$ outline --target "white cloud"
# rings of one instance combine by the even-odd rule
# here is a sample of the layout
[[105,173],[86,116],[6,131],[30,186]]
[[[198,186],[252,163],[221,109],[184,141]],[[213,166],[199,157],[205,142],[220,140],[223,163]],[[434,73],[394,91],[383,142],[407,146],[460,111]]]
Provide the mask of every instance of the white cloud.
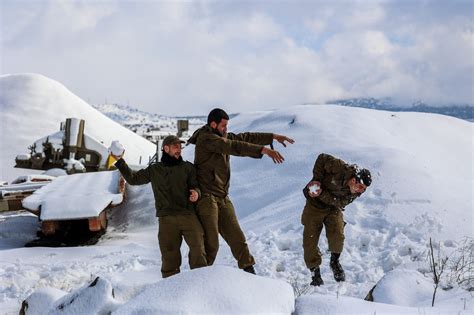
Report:
[[[260,3],[254,6],[237,3],[230,5],[211,2],[89,2],[55,1],[29,7],[30,2],[10,2],[3,14],[13,26],[2,41],[3,72],[37,72],[61,81],[79,96],[94,103],[106,101],[131,104],[147,110],[169,114],[187,113],[202,114],[216,105],[228,104],[228,111],[276,108],[293,104],[359,96],[394,97],[410,101],[421,99],[439,102],[463,102],[474,103],[472,94],[473,66],[473,25],[469,15],[442,16],[443,12],[438,12],[436,24],[410,10],[401,15],[394,14],[393,3],[372,3],[324,2],[305,7],[304,11],[285,3],[284,9]],[[13,17],[19,13],[26,18],[17,23]]]

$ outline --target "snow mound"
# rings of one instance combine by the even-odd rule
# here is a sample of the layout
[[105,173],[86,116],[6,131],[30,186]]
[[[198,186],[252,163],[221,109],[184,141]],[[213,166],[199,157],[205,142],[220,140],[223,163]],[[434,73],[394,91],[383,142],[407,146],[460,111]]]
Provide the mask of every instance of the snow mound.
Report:
[[392,304],[406,306],[421,306],[425,302],[425,306],[431,306],[431,299],[433,294],[434,286],[433,280],[426,277],[418,271],[400,268],[387,273],[377,284],[373,292],[374,301],[388,304]]
[[52,288],[44,288],[36,291],[25,300],[28,302],[28,308],[25,315],[34,314],[46,314],[50,315],[63,314],[77,315],[86,314],[110,314],[120,304],[115,300],[114,291],[110,282],[104,278],[97,277],[94,281],[68,294],[62,294],[62,291]]
[[[0,133],[2,137],[0,144],[0,179],[10,180],[19,175],[25,174],[26,170],[14,169],[16,155],[27,153],[30,145],[39,138],[57,132],[60,127],[60,123],[71,117],[85,119],[85,133],[107,146],[114,140],[118,140],[125,146],[127,161],[131,164],[139,164],[140,156],[142,157],[142,163],[146,163],[150,157],[157,151],[154,144],[118,124],[95,109],[70,91],[63,85],[42,75],[33,74],[0,75]],[[35,171],[27,171],[31,174]]]
[[294,311],[294,294],[291,286],[285,282],[261,277],[249,274],[237,269],[223,266],[217,266],[197,269],[188,272],[184,272],[151,285],[135,298],[119,308],[113,314],[255,314],[259,313],[290,314]]
[[25,315],[42,315],[47,313],[53,303],[58,300],[67,294],[67,292],[54,288],[50,287],[44,287],[37,290],[28,297],[23,303],[22,308],[25,312]]

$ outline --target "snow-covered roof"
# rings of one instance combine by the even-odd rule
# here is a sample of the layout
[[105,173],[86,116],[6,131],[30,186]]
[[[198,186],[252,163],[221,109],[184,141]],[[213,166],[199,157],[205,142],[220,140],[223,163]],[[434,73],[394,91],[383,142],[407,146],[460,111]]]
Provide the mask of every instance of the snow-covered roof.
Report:
[[101,158],[100,165],[104,165],[107,159],[109,153],[108,152],[108,148],[101,142],[93,137],[86,134],[85,133],[84,138],[85,146],[87,149],[95,151],[101,154]]
[[39,139],[34,142],[34,145],[36,145],[36,152],[42,152],[43,148],[43,143],[47,140],[52,144],[55,149],[57,149],[62,148],[63,144],[64,135],[64,131],[58,131],[56,132],[51,134],[47,136],[45,136]]
[[32,195],[23,200],[23,205],[26,209],[39,211],[41,209],[40,220],[61,220],[76,219],[96,217],[110,204],[115,205],[120,204],[123,200],[123,195],[119,193],[118,186],[120,175],[118,171],[107,171],[103,172],[99,172],[69,175],[59,177],[50,184],[38,190]]

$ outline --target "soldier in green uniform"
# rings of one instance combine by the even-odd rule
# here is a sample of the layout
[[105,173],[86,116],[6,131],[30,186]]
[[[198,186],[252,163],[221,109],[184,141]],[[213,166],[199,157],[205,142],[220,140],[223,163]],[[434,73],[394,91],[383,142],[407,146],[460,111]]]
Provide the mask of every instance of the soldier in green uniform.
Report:
[[283,163],[284,159],[279,152],[264,146],[271,145],[274,139],[286,146],[286,142],[293,143],[294,141],[288,137],[271,133],[244,133],[236,134],[227,132],[229,117],[224,110],[217,108],[209,113],[207,123],[195,132],[188,142],[195,145],[195,158],[194,163],[197,169],[197,176],[202,192],[202,198],[197,205],[197,213],[204,229],[206,254],[208,264],[212,265],[216,257],[219,246],[219,233],[229,245],[235,259],[237,260],[239,268],[251,273],[255,273],[254,267],[255,261],[249,250],[245,237],[238,222],[233,205],[228,195],[230,179],[230,155],[257,158],[267,155],[276,163]]
[[360,169],[355,165],[349,165],[343,161],[327,154],[319,154],[313,169],[313,177],[303,190],[306,200],[306,204],[303,211],[301,221],[304,226],[303,237],[304,259],[312,274],[312,280],[311,285],[318,286],[324,284],[320,274],[320,267],[322,260],[318,244],[323,225],[325,227],[329,250],[331,253],[330,266],[336,281],[345,281],[345,273],[339,261],[340,255],[343,249],[344,237],[344,225],[343,214],[344,208],[362,194],[372,182],[370,171],[366,169]]
[[200,196],[195,168],[193,164],[182,159],[181,154],[181,144],[185,142],[174,136],[169,136],[164,139],[162,146],[163,155],[160,162],[152,164],[146,168],[135,172],[130,169],[122,157],[123,155],[113,157],[117,159],[115,165],[129,184],[134,185],[140,185],[151,183],[155,201],[156,215],[159,219],[159,230],[158,237],[162,260],[161,272],[163,278],[171,276],[180,272],[181,258],[180,249],[183,237],[189,248],[189,264],[191,269],[207,266],[203,237],[204,233],[195,211],[195,204]]

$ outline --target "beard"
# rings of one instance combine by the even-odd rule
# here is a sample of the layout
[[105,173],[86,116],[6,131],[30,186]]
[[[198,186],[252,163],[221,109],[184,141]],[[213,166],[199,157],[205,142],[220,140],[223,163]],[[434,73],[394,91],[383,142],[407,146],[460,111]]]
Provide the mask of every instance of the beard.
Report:
[[212,128],[213,132],[222,137],[227,138],[227,132],[223,133],[222,133],[216,128]]

